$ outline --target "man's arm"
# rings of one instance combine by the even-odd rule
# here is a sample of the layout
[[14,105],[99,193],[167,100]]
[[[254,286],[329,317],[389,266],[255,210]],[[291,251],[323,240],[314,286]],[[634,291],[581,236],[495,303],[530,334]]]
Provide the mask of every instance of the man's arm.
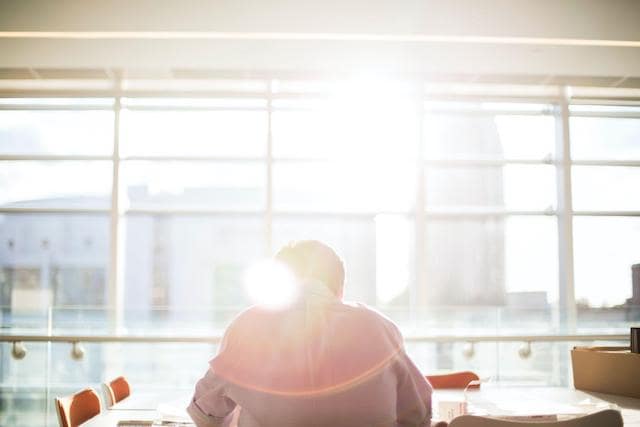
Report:
[[230,415],[237,404],[227,397],[224,392],[224,381],[215,374],[210,367],[204,377],[197,382],[195,392],[191,402],[187,409],[188,414],[190,415],[197,427],[220,427],[224,426],[228,416]]
[[397,402],[396,407],[397,421],[399,426],[430,426],[432,413],[431,400],[432,388],[425,378],[415,365],[402,350],[396,363],[398,380],[397,393]]

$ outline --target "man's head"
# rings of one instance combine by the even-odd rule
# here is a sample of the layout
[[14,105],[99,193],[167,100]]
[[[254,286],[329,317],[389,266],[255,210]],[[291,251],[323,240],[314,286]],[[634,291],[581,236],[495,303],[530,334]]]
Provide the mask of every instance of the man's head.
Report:
[[320,241],[310,240],[303,240],[292,242],[280,249],[274,258],[282,262],[290,268],[299,280],[303,281],[312,279],[320,281],[326,285],[336,296],[342,297],[343,291],[345,272],[343,263],[334,250]]

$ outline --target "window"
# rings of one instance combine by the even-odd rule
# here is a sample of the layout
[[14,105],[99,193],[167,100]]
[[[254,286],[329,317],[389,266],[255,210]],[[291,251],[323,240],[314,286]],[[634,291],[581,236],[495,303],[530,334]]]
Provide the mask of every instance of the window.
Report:
[[[299,92],[307,83],[282,81],[261,85],[264,95],[225,92],[224,98],[209,97],[40,99],[7,99],[0,101],[0,298],[3,326],[42,332],[47,326],[47,309],[51,306],[55,332],[110,332],[114,290],[122,292],[122,326],[127,333],[220,334],[231,318],[250,303],[243,288],[245,269],[292,240],[314,238],[328,242],[344,260],[346,269],[345,299],[365,302],[397,321],[405,335],[528,334],[565,331],[558,315],[575,301],[577,308],[577,331],[604,333],[624,331],[632,298],[630,265],[639,262],[640,109],[629,106],[570,105],[570,159],[557,158],[562,118],[557,100],[533,101],[504,97],[498,102],[451,96],[444,100],[428,99],[413,86],[316,82],[312,92]],[[408,347],[420,365],[442,370],[464,366],[461,344],[411,342]],[[530,381],[566,382],[565,359],[534,352]],[[514,344],[481,344],[472,363],[481,373],[501,355],[513,353]],[[92,359],[74,379],[94,377],[104,360]],[[501,373],[506,378],[521,378],[519,360],[511,360]],[[570,279],[560,275],[573,261],[575,296],[566,294]],[[144,379],[153,377],[138,359],[130,361]],[[199,356],[211,351],[210,344],[192,349]],[[560,188],[569,177],[572,199]],[[69,370],[68,362],[61,362],[53,370]]]
[[576,215],[573,222],[575,271],[575,289],[579,312],[580,326],[590,330],[598,327],[599,317],[592,307],[617,307],[609,321],[610,326],[620,325],[633,318],[621,312],[633,309],[631,273],[631,265],[640,262],[639,229],[638,214],[640,207],[638,185],[640,181],[640,108],[635,106],[593,105],[576,105],[571,107],[571,119],[573,198],[573,205]]

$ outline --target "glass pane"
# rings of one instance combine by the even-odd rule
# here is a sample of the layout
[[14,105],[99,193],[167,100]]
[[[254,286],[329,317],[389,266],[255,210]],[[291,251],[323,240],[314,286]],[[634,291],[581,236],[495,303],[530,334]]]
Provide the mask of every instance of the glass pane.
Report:
[[21,324],[21,320],[37,319],[33,314],[45,311],[50,305],[63,306],[102,306],[107,304],[107,279],[109,252],[109,217],[105,214],[5,214],[0,216],[0,305],[8,316],[3,321],[11,319],[13,327],[40,328],[43,333],[46,329],[46,322]]
[[504,218],[461,219],[436,219],[428,221],[426,231],[426,266],[427,288],[419,294],[418,305],[506,305],[518,308],[548,308],[548,303],[557,299],[557,252],[555,219],[544,217],[508,217]]
[[343,104],[337,101],[327,103],[320,108],[316,108],[306,111],[277,111],[273,113],[273,154],[275,158],[300,158],[345,159],[358,160],[363,158],[383,160],[391,158],[396,159],[409,159],[415,157],[418,128],[414,114],[403,102],[395,102],[389,107],[382,108],[374,102],[371,106],[360,102],[353,106],[352,100]]
[[631,160],[640,158],[640,119],[622,118],[587,117],[570,117],[571,143],[572,159]]
[[122,163],[122,175],[123,196],[127,198],[129,209],[193,209],[204,208],[246,210],[259,210],[265,206],[265,167],[262,163],[224,162],[163,162],[127,161]]
[[[576,299],[580,305],[596,307],[605,306],[614,306],[625,303],[626,299],[632,297],[632,284],[631,265],[640,263],[640,218],[574,217],[574,246],[575,280]],[[617,313],[610,311],[611,316],[606,318],[606,322],[613,322],[617,315],[620,322],[625,319],[625,314],[622,310]],[[605,321],[605,317],[601,317],[601,322]],[[640,299],[640,295],[635,297]]]
[[542,159],[550,157],[554,151],[555,131],[554,117],[548,116],[488,115],[470,115],[464,116],[452,115],[433,114],[425,116],[425,159]]
[[125,156],[185,156],[256,157],[265,155],[267,138],[267,112],[245,111],[140,111],[122,110],[122,142],[121,153]]
[[495,209],[519,209],[544,210],[555,206],[555,172],[553,167],[548,165],[507,165],[503,166],[457,167],[440,167],[428,168],[425,175],[427,207],[441,208],[446,207],[475,207]]
[[264,222],[260,216],[224,216],[216,217],[193,215],[127,215],[125,224],[126,232],[126,243],[124,268],[126,323],[129,329],[143,331],[148,328],[170,332],[199,330],[205,333],[221,332],[230,320],[248,305],[243,286],[244,269],[265,255]]
[[362,162],[310,162],[278,163],[273,166],[273,204],[275,210],[306,210],[326,212],[364,212],[387,211],[408,211],[413,206],[415,198],[415,164],[390,161],[383,163],[368,163]]
[[0,204],[14,206],[40,208],[54,207],[101,208],[107,209],[110,205],[112,170],[111,163],[107,161],[88,161],[82,162],[62,161],[39,162],[35,161],[5,161],[0,163]]
[[639,186],[640,182],[640,168],[626,167],[580,166],[574,166],[572,170],[573,184],[573,206],[575,210],[640,210]]
[[47,422],[47,413],[46,378],[48,354],[48,343],[27,343],[27,355],[24,359],[18,360],[13,359],[11,355],[11,343],[1,342],[0,349],[0,387],[3,391],[0,395],[0,425],[16,427],[41,426],[53,426],[54,424]]
[[535,308],[544,308],[548,302],[556,302],[558,297],[558,263],[557,222],[555,217],[522,216],[514,216],[506,218],[505,241],[503,256],[505,261],[507,300],[508,305],[518,309]]
[[110,111],[16,111],[6,110],[0,112],[0,154],[27,154],[112,155],[113,145],[114,113]]

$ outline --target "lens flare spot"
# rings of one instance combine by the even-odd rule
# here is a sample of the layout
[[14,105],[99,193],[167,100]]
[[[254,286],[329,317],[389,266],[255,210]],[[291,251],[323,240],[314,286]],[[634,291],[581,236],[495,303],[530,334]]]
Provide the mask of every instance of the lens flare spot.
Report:
[[270,309],[281,309],[291,305],[298,296],[298,286],[294,276],[290,270],[282,263],[274,260],[263,260],[253,265],[247,269],[244,279],[245,290],[247,295],[252,303]]

